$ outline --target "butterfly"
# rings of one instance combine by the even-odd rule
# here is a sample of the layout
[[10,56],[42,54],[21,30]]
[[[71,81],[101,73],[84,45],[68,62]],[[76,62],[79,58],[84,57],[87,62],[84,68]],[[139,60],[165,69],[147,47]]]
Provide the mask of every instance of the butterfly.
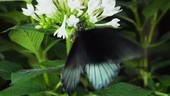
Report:
[[131,59],[138,58],[140,57],[143,51],[141,47],[136,43],[133,42],[120,34],[118,33],[121,33],[120,30],[115,29],[111,28],[97,28],[93,29],[85,30],[78,31],[77,35],[73,43],[72,47],[68,56],[65,63],[64,69],[62,75],[62,80],[63,86],[66,92],[68,93],[72,93],[72,92],[76,87],[79,84],[80,80],[82,74],[86,74],[87,77],[95,90],[100,89],[107,86],[109,84],[110,84],[113,79],[117,76],[120,69],[120,63],[127,60]]

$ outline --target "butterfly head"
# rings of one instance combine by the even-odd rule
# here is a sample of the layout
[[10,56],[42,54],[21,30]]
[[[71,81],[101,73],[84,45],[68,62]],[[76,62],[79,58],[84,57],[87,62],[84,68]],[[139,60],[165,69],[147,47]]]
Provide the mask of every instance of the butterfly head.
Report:
[[72,40],[70,41],[74,42],[77,37],[79,36],[79,32],[83,32],[85,30],[84,26],[82,22],[79,22],[76,24],[77,28],[76,32],[74,32],[71,36]]
[[82,22],[78,22],[80,23],[77,23],[78,30],[76,31],[80,32],[85,30],[84,25]]

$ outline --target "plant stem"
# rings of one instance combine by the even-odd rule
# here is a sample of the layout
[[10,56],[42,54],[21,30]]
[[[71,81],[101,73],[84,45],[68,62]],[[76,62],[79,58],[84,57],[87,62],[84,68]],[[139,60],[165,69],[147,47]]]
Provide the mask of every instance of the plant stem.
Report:
[[141,73],[143,78],[144,86],[146,87],[148,85],[148,81],[149,75],[147,71],[148,69],[148,51],[147,50],[148,46],[145,38],[145,43],[143,47],[144,47],[144,57],[142,67]]
[[149,36],[147,37],[143,37],[144,39],[143,45],[144,51],[144,57],[142,66],[140,66],[144,69],[141,69],[141,73],[143,80],[145,88],[148,84],[148,79],[150,78],[150,74],[147,72],[148,68],[148,54],[147,50],[150,45],[152,41],[155,29],[156,25],[157,14],[156,12],[151,22],[151,28],[149,32]]
[[150,44],[153,38],[152,38],[155,31],[155,28],[157,24],[156,22],[157,18],[157,13],[155,13],[153,17],[153,19],[151,23],[152,23],[151,26],[151,27],[148,38],[148,44]]
[[60,95],[52,91],[47,91],[46,94],[50,96],[52,95],[53,96],[58,96]]
[[[48,74],[45,72],[44,74],[43,72],[43,77],[45,82],[48,87],[50,83],[49,84]],[[43,69],[45,69],[45,67],[43,66],[40,67]]]
[[[43,57],[45,57],[40,55],[41,52],[39,52],[35,53],[35,54],[37,58],[39,63],[43,62],[43,60],[44,62]],[[49,82],[48,75],[47,73],[43,73],[43,77],[45,82],[47,86],[49,86]],[[45,69],[45,67],[43,66],[40,67],[43,69]],[[44,55],[43,53],[42,55]]]
[[143,45],[143,49],[144,55],[143,53],[144,56],[140,63],[141,70],[140,68],[140,73],[142,77],[144,86],[146,87],[148,84],[148,79],[150,75],[149,74],[147,71],[148,69],[148,51],[147,50],[148,46],[147,41],[147,37],[144,37],[144,41],[142,45]]
[[147,45],[146,41],[147,41],[146,37],[142,34],[144,34],[142,31],[141,23],[139,17],[137,6],[136,4],[135,7],[132,11],[134,15],[136,23],[136,27],[135,25],[136,28],[139,33],[141,41],[142,46],[143,44],[144,54],[144,59],[139,63],[141,63],[140,66],[141,66],[140,73],[142,77],[144,85],[145,86],[147,86],[148,82],[148,76],[146,70],[148,66],[148,62],[147,51]]
[[62,85],[61,81],[55,86],[54,91],[55,91]]
[[133,10],[135,11],[133,12],[134,14],[137,25],[138,26],[136,26],[138,31],[141,32],[142,32],[142,31],[141,27],[142,29],[141,24],[138,13],[137,10],[138,12],[137,8]]
[[158,96],[170,96],[168,94],[157,91],[154,93]]
[[[137,7],[138,8],[136,4],[135,7],[132,11],[134,15],[136,23],[135,22],[135,26],[137,30],[139,33],[141,41],[142,44],[144,41],[143,37],[144,37],[142,30],[142,27],[141,22],[139,16],[138,11]],[[135,1],[136,1],[137,0],[135,0]]]
[[67,56],[69,54],[71,47],[71,39],[69,35],[68,38],[66,40],[66,46],[67,50],[66,48],[67,52]]
[[144,35],[143,30],[143,25],[142,27],[141,22],[139,16],[138,11],[137,7],[138,9],[137,5],[134,6],[136,7],[132,10],[135,18],[136,24],[136,28],[139,33],[141,41],[142,46],[143,44],[144,53],[144,57],[140,65],[142,66],[140,67],[142,67],[140,71],[143,81],[145,88],[148,84],[148,79],[150,75],[149,74],[147,71],[148,69],[148,50],[147,52],[148,46],[147,37]]

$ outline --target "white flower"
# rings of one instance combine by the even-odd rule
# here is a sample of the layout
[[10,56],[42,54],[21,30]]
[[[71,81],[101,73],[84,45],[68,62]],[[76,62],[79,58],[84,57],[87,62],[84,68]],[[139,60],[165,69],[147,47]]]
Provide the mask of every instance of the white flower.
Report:
[[109,7],[111,8],[108,7],[104,8],[103,13],[100,15],[106,17],[108,16],[111,16],[122,11],[121,9],[120,11],[120,6],[116,7]]
[[59,28],[55,31],[53,35],[55,36],[57,33],[57,37],[61,38],[62,36],[63,39],[67,38],[66,26],[65,28],[66,24],[66,16],[65,14],[63,22],[60,28]]
[[90,18],[90,22],[95,23],[98,21],[97,16],[91,16]]
[[106,16],[111,16],[123,10],[120,10],[120,6],[115,7],[116,3],[115,0],[103,0],[101,6],[102,4],[103,9],[104,8],[102,13],[101,16],[108,17]]
[[121,21],[117,18],[115,18],[110,21],[105,23],[99,24],[94,24],[97,26],[110,26],[114,28],[117,28],[121,25],[117,22]]
[[53,0],[37,0],[38,4],[36,6],[37,10],[35,12],[37,13],[35,14],[42,15],[44,14],[48,16],[46,17],[50,17],[50,18],[54,16],[56,12],[57,9],[55,5],[54,4]]
[[[117,22],[121,21],[119,19],[115,18],[110,21],[110,22],[103,23],[99,22],[110,16],[112,16],[121,11],[122,11],[120,7],[121,6],[116,6],[116,1],[114,0],[35,0],[37,1],[37,5],[33,6],[32,4],[27,4],[27,9],[23,8],[22,9],[24,14],[28,16],[31,16],[38,21],[40,25],[35,26],[38,28],[50,28],[55,26],[59,26],[59,28],[55,31],[53,35],[64,39],[68,37],[66,30],[71,30],[65,28],[77,28],[77,23],[81,21],[83,23],[91,23],[89,24],[85,24],[85,27],[88,29],[92,28],[94,26],[100,26],[98,27],[105,26],[111,26],[115,28],[117,28],[121,25]],[[63,16],[64,14],[64,18],[63,20]],[[55,25],[58,24],[60,25]],[[34,8],[35,6],[35,10]]]
[[97,13],[96,13],[99,8],[100,10],[101,6],[101,0],[89,0],[88,5],[87,14],[88,14],[90,18],[89,18],[91,23],[95,23],[99,21],[98,18],[97,18],[100,13],[101,12],[103,11],[101,11]]
[[24,15],[33,17],[34,19],[38,19],[38,18],[35,14],[33,5],[31,4],[27,4],[27,9],[23,8],[22,7],[23,13]]
[[102,0],[102,6],[106,6],[110,4],[110,5],[115,6],[116,2],[115,0]]
[[75,9],[77,10],[85,8],[82,4],[84,0],[68,0],[68,5],[71,10],[72,13]]
[[97,26],[111,26],[117,28],[121,25],[118,24],[118,20],[119,22],[120,20],[116,18],[117,19],[114,19],[109,22],[101,24],[95,24],[98,22],[104,19],[109,16],[112,16],[117,13],[123,10],[120,9],[120,6],[115,7],[116,3],[116,1],[114,0],[89,0],[88,5],[87,13],[89,16],[89,21]]
[[101,7],[101,0],[89,0],[88,3],[88,7],[87,12],[89,16],[92,16],[94,11],[95,11]]
[[70,16],[66,22],[67,22],[68,26],[72,27],[76,27],[77,23],[79,22],[79,18],[76,18],[75,15],[70,15]]

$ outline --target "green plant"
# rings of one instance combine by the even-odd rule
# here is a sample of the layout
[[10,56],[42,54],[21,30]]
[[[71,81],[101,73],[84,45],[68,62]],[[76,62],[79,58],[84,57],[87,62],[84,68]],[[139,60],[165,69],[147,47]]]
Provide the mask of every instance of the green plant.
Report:
[[[21,9],[25,4],[25,2],[19,2],[14,0],[8,1],[10,0],[0,1],[0,18],[2,22],[0,22],[0,26],[2,26],[0,37],[0,77],[1,75],[0,82],[1,80],[0,86],[4,84],[7,80],[11,80],[11,84],[9,86],[5,86],[1,92],[0,90],[0,96],[19,96],[23,95],[36,96],[67,96],[67,94],[63,93],[63,89],[60,80],[61,71],[63,68],[65,60],[71,46],[70,38],[67,38],[66,43],[64,42],[66,41],[55,37],[51,35],[60,26],[54,27],[49,25],[55,25],[53,20],[48,20],[42,17],[39,24],[32,18],[30,18],[22,14]],[[117,3],[122,7],[123,11],[119,14],[115,15],[125,24],[125,27],[122,23],[121,27],[124,27],[127,31],[124,35],[131,37],[133,41],[137,42],[143,47],[144,51],[144,55],[142,59],[136,60],[131,60],[123,63],[121,72],[119,76],[115,79],[109,87],[97,91],[93,91],[88,88],[90,85],[84,77],[81,81],[83,86],[78,86],[73,95],[74,96],[86,95],[87,96],[153,96],[166,96],[170,95],[169,91],[170,85],[170,75],[166,74],[160,74],[159,71],[161,71],[165,68],[170,66],[169,56],[168,52],[170,43],[169,42],[170,36],[169,32],[165,33],[158,38],[156,35],[162,31],[158,29],[159,24],[161,19],[167,14],[170,7],[170,2],[167,0],[129,0],[127,3],[126,0],[121,0]],[[90,25],[87,25],[88,28],[92,28],[95,26],[87,20],[86,22]],[[76,28],[72,30],[68,28],[69,32],[74,32]],[[47,25],[42,25],[48,22],[50,21]],[[26,0],[27,2],[31,2],[31,0]],[[43,19],[47,21],[47,22],[42,20]]]

